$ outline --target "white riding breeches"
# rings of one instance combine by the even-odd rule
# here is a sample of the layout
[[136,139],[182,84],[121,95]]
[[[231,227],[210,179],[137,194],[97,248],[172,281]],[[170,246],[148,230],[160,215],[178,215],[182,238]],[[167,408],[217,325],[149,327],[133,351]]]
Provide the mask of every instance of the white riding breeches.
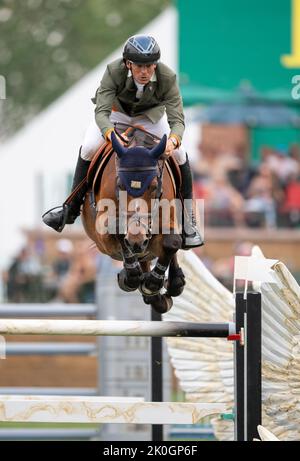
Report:
[[[130,125],[141,125],[147,131],[161,138],[164,134],[169,135],[170,131],[170,128],[168,124],[166,114],[156,123],[152,123],[150,119],[143,115],[134,117],[129,117],[128,115],[118,112],[113,111],[110,117],[110,121],[114,123],[118,122]],[[86,160],[91,160],[101,145],[104,144],[105,140],[94,118],[86,130],[81,150],[81,157]],[[175,149],[173,155],[179,165],[186,163],[186,153],[182,144],[179,148]]]

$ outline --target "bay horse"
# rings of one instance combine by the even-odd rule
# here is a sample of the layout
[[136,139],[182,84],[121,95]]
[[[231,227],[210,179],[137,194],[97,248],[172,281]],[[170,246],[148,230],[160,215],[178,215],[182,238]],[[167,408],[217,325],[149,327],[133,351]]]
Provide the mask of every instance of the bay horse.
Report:
[[[100,183],[93,190],[88,192],[83,205],[82,220],[87,235],[93,240],[100,251],[114,259],[123,261],[124,267],[118,275],[119,288],[127,292],[139,289],[146,304],[150,304],[156,312],[165,313],[173,306],[172,297],[180,295],[184,289],[185,281],[184,275],[178,263],[176,253],[181,248],[182,240],[178,224],[178,210],[173,206],[169,208],[167,213],[163,213],[161,205],[175,203],[176,193],[169,169],[165,168],[166,159],[164,155],[167,139],[166,135],[161,139],[137,127],[127,125],[126,133],[132,135],[128,147],[119,142],[114,132],[112,132],[112,145],[113,151],[102,173]],[[96,205],[96,213],[91,206],[91,200]],[[156,259],[153,269],[150,264]],[[165,281],[167,269],[169,275]]]

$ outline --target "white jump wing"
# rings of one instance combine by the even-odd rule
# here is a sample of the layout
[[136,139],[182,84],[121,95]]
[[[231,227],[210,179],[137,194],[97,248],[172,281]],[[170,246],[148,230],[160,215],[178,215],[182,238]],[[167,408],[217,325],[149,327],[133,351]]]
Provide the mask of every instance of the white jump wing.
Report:
[[[222,338],[167,338],[168,348],[174,370],[188,401],[194,401],[206,403],[211,402],[224,402],[231,413],[233,406],[233,344]],[[180,252],[179,261],[183,269],[186,279],[186,286],[182,295],[178,298],[174,298],[174,305],[169,313],[164,315],[164,320],[180,320],[198,322],[230,322],[233,318],[234,302],[232,294],[214,277],[195,254],[191,252]],[[233,423],[216,418],[213,422],[215,432],[218,438],[225,440],[233,439]]]
[[277,285],[265,283],[261,284],[263,310],[262,327],[263,362],[262,366],[263,388],[263,424],[282,440],[300,440],[300,427],[299,423],[300,417],[300,287],[285,265],[280,262],[273,267],[278,283]]
[[[282,440],[300,440],[300,287],[283,263],[279,262],[273,267],[277,284],[261,283],[254,287],[262,292],[262,336],[263,424]],[[167,342],[172,363],[179,381],[188,401],[209,402],[225,402],[230,413],[233,406],[233,346],[224,339],[192,338],[169,338]],[[163,319],[182,320],[200,322],[231,321],[234,308],[232,294],[221,284],[213,276],[194,253],[180,253],[180,263],[186,276],[187,283],[183,295],[178,299],[174,298],[174,307]],[[216,418],[212,421],[216,437],[221,440],[229,440],[233,438],[233,423]],[[264,257],[257,246],[254,250],[256,256]]]

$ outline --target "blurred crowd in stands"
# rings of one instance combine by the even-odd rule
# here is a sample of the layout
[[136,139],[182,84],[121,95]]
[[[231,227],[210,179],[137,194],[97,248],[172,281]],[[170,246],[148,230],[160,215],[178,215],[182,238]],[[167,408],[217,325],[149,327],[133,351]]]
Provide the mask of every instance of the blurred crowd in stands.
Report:
[[195,174],[195,197],[205,199],[205,227],[216,226],[222,227],[243,226],[255,228],[263,227],[268,228],[284,227],[293,228],[300,226],[300,146],[295,144],[288,147],[282,146],[270,147],[264,146],[261,150],[261,162],[257,167],[251,166],[243,152],[239,153],[218,155],[214,152],[207,151],[200,161]]
[[55,253],[51,262],[47,261],[42,253],[37,248],[29,245],[23,248],[15,258],[3,275],[5,290],[5,297],[7,302],[18,303],[51,302],[80,303],[93,303],[95,300],[95,284],[98,253],[95,248],[91,247],[90,242],[84,241],[73,244],[71,240],[67,239],[59,239],[56,244]]
[[[254,228],[300,228],[300,147],[292,144],[288,149],[282,146],[262,148],[260,164],[256,167],[251,166],[243,152],[239,153],[218,155],[214,152],[207,151],[195,169],[194,184],[195,197],[205,199],[205,227],[221,227],[240,226]],[[3,275],[5,300],[13,303],[50,302],[82,303],[95,302],[95,281],[100,255],[95,247],[85,240],[74,243],[68,239],[62,238],[57,240],[54,253],[50,259],[45,258],[44,250],[34,245],[28,245],[21,250]],[[216,277],[232,290],[233,254],[249,255],[253,244],[237,242],[231,256],[213,261],[204,257],[203,261]]]

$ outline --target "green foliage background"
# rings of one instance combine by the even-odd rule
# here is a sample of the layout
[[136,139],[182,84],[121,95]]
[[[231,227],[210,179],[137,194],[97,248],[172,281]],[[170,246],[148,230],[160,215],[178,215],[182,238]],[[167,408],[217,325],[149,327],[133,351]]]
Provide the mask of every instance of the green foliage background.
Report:
[[100,63],[102,59],[125,41],[127,37],[135,33],[168,6],[171,0],[0,0],[0,74],[6,78],[6,101],[0,100],[0,139],[8,137],[77,81],[88,71]]

